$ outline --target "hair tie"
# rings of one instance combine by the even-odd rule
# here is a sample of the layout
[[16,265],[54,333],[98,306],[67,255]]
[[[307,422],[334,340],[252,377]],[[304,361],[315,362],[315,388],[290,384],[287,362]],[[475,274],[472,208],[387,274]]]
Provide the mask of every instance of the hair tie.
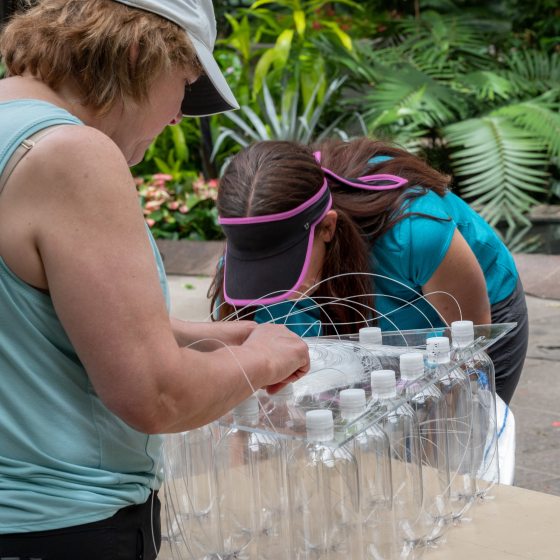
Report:
[[[355,179],[351,179],[342,177],[325,167],[321,166],[321,168],[326,175],[348,186],[365,190],[379,191],[396,189],[401,187],[408,183],[407,179],[395,175],[387,174],[375,174],[362,176]],[[313,155],[318,163],[321,164],[321,151],[315,151]],[[373,182],[383,182],[386,184],[380,184],[374,185]]]

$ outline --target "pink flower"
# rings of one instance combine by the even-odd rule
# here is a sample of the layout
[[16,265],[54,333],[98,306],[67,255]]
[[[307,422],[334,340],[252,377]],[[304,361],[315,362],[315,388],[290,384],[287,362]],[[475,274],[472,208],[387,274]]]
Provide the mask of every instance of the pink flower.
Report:
[[178,209],[180,213],[185,214],[189,211],[188,206],[185,204],[181,205]]
[[203,189],[205,185],[204,180],[201,175],[195,180],[193,181],[192,186],[194,193],[198,193],[201,189]]
[[177,201],[172,201],[167,203],[167,207],[171,210],[177,210],[179,206],[179,202]]
[[165,182],[173,180],[173,176],[168,174],[161,173],[157,173],[152,176],[153,181],[161,181]]
[[156,222],[152,219],[150,218],[146,218],[146,222],[150,228],[154,226]]
[[161,206],[162,202],[160,201],[155,200],[151,200],[147,202],[146,202],[144,206],[146,210],[151,212],[154,211],[158,210]]
[[210,179],[208,182],[208,187],[211,189],[217,189],[219,185],[219,183],[218,179]]

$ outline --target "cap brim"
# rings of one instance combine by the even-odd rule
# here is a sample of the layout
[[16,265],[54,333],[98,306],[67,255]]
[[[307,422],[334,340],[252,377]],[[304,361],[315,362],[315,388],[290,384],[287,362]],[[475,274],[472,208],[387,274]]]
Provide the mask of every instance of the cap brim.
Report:
[[224,299],[229,303],[236,306],[257,305],[267,305],[285,300],[295,293],[304,280],[308,269],[313,243],[315,226],[312,226],[302,238],[282,253],[250,260],[237,257],[231,251],[226,249],[224,272]]
[[192,117],[201,116],[207,116],[232,110],[239,109],[239,105],[211,52],[204,44],[195,37],[189,34],[190,39],[194,47],[204,72],[196,81],[185,88],[185,95],[181,107],[183,115]]

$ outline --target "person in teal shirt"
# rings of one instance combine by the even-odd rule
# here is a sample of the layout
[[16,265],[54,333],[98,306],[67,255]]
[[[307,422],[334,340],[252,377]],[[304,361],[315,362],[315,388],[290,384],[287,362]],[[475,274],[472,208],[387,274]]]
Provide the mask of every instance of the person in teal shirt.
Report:
[[528,339],[527,313],[524,294],[513,257],[493,229],[470,206],[449,189],[449,179],[406,150],[364,137],[348,142],[330,140],[312,148],[295,143],[270,141],[257,143],[237,154],[228,166],[221,181],[217,202],[220,221],[227,239],[225,258],[214,279],[213,302],[216,318],[252,318],[259,322],[281,322],[301,336],[356,333],[360,327],[376,324],[384,330],[415,329],[444,326],[462,318],[480,325],[517,321],[517,328],[489,349],[496,368],[496,392],[509,404],[522,370]]

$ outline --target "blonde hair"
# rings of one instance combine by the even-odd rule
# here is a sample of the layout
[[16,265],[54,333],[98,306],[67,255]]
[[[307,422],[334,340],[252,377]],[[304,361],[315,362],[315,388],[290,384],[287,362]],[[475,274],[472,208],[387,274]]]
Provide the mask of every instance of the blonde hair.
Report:
[[113,0],[40,0],[27,10],[12,17],[4,29],[0,41],[0,53],[10,75],[21,75],[26,71],[39,78],[55,90],[68,81],[78,90],[82,103],[102,114],[108,111],[119,101],[130,99],[139,102],[146,100],[151,86],[160,73],[175,68],[200,68],[193,46],[185,32],[176,24],[155,14],[127,6]]

